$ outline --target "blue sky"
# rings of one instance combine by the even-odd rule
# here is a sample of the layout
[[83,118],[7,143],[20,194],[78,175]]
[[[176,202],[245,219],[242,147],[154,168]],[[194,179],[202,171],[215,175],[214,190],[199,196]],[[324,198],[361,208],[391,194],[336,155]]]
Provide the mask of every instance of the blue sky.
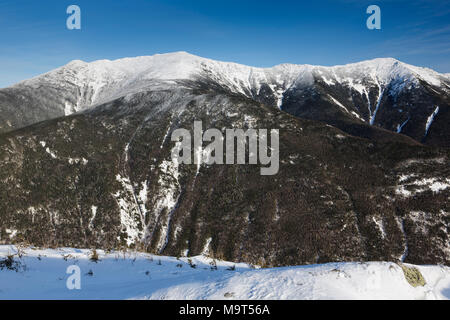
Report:
[[[378,57],[394,57],[402,61],[416,65],[429,67],[441,72],[450,72],[450,1],[439,0],[391,0],[381,1],[347,0],[328,1],[322,0],[277,0],[273,1],[255,0],[130,0],[124,1],[86,0],[0,0],[0,88],[64,65],[74,59],[89,61],[179,51],[185,51],[208,58],[265,67],[287,62],[291,63],[328,65],[343,64]],[[66,7],[75,3],[81,8],[82,30],[67,30],[66,25]],[[366,25],[366,7],[372,3],[381,7],[381,30],[367,30]]]

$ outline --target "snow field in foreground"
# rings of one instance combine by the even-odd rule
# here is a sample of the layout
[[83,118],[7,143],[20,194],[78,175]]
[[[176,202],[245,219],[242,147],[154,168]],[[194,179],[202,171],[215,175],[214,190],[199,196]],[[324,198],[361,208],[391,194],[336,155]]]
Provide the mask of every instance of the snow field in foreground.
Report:
[[[4,245],[0,247],[0,299],[450,299],[450,268],[443,266],[414,266],[406,264],[419,270],[426,282],[425,286],[413,287],[408,283],[400,266],[390,262],[350,262],[262,269],[257,268],[241,263],[235,263],[215,260],[216,268],[212,259],[203,256],[178,258],[173,257],[157,256],[144,253],[96,250],[100,260],[96,262],[91,260],[93,250],[64,248],[58,249],[44,249],[26,248],[19,251],[16,246]],[[70,265],[78,265],[81,271],[81,290],[67,290],[66,282],[70,275],[65,272]],[[12,265],[9,269],[2,263],[9,255],[14,255]]]

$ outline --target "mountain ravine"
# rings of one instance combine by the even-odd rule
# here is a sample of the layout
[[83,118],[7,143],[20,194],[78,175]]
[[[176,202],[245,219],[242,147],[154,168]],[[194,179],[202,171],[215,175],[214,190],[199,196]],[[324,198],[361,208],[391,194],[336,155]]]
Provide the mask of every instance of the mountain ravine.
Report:
[[[449,215],[450,179],[448,137],[448,80],[433,72],[410,68],[394,60],[370,61],[368,69],[378,71],[366,78],[357,72],[361,66],[350,65],[354,90],[348,90],[349,80],[344,81],[345,70],[315,67],[284,65],[267,70],[217,62],[181,53],[92,64],[74,62],[63,68],[0,91],[0,115],[3,131],[0,135],[0,242],[5,243],[24,243],[46,247],[136,248],[150,252],[176,256],[207,254],[215,258],[272,266],[344,261],[402,261],[418,264],[450,264]],[[192,129],[195,120],[202,120],[203,129],[252,128],[280,129],[280,170],[275,176],[260,176],[260,165],[178,165],[171,160],[171,133],[178,128]],[[398,113],[409,114],[411,130]],[[399,122],[404,135],[394,132]],[[370,102],[371,107],[364,105],[363,97]],[[334,72],[334,78],[329,78],[326,71]]]

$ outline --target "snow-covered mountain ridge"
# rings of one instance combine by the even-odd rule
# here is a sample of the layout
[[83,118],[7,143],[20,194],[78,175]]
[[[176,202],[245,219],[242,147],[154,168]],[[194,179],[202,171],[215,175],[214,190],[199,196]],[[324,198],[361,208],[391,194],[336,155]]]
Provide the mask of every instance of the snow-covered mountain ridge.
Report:
[[361,93],[366,91],[364,82],[369,79],[381,85],[385,86],[391,82],[397,82],[396,89],[401,89],[406,86],[418,85],[420,79],[439,87],[448,78],[444,75],[440,74],[430,69],[412,66],[392,58],[381,58],[355,63],[330,67],[307,65],[283,64],[268,68],[260,68],[227,62],[222,62],[200,57],[184,52],[171,53],[114,60],[100,60],[89,63],[78,60],[73,61],[62,67],[32,79],[23,81],[15,86],[28,86],[35,87],[44,85],[58,86],[65,82],[75,85],[81,90],[76,104],[67,110],[66,114],[82,110],[87,107],[101,103],[145,89],[147,84],[152,81],[191,80],[196,80],[200,77],[206,77],[213,80],[234,92],[251,96],[255,93],[258,94],[263,84],[268,84],[275,95],[282,99],[282,94],[295,84],[306,85],[312,83],[318,76],[327,84],[345,84]]
[[[79,112],[125,97],[131,98],[135,94],[153,91],[187,89],[194,90],[199,89],[203,92],[222,92],[243,96],[302,118],[322,121],[354,135],[355,131],[347,126],[375,126],[406,135],[420,142],[440,146],[447,146],[450,140],[445,125],[449,119],[450,82],[448,75],[440,74],[428,68],[416,67],[391,58],[381,58],[349,64],[329,67],[308,65],[282,64],[269,68],[257,68],[229,62],[222,62],[200,57],[184,52],[171,53],[114,60],[100,60],[88,63],[77,59],[64,66],[34,78],[23,81],[11,87],[0,90],[0,132],[6,132],[38,122]],[[440,112],[435,114],[436,107]]]

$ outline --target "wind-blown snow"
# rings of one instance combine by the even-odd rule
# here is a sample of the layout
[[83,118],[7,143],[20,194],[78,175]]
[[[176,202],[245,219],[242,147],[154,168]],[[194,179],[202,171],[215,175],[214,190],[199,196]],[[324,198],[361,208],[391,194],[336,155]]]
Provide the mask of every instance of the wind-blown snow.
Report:
[[[102,250],[95,250],[99,256],[98,262],[91,261],[92,251],[84,249],[47,249],[27,248],[21,250],[20,258],[16,247],[3,244],[0,248],[0,261],[12,254],[18,270],[0,269],[0,299],[247,299],[450,299],[450,268],[443,266],[416,266],[426,281],[425,286],[412,287],[407,281],[400,266],[390,262],[374,262],[360,263],[356,262],[260,269],[241,263],[237,264],[208,258],[202,256],[190,257],[192,268],[187,258],[166,257],[134,252],[116,251],[106,253]],[[67,266],[76,265],[81,269],[81,290],[67,290],[66,283],[70,274],[66,274]]]

